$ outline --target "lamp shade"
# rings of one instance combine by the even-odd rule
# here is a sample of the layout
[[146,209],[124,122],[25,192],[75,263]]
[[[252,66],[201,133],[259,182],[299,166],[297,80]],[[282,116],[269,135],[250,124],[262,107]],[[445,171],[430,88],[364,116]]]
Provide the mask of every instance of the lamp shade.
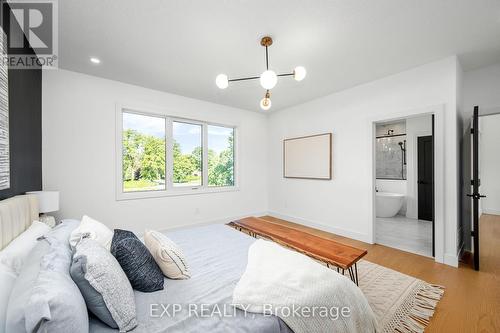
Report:
[[31,191],[33,192],[28,192],[25,194],[30,194],[35,195],[38,197],[39,205],[39,212],[41,213],[45,213],[57,211],[59,210],[59,192],[57,191]]

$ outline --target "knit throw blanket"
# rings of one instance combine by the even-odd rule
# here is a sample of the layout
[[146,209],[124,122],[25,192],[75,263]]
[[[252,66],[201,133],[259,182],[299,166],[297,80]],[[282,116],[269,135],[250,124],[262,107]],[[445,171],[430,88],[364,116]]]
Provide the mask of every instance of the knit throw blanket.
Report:
[[245,311],[279,316],[295,333],[324,332],[377,332],[377,320],[367,300],[360,289],[349,279],[331,269],[319,264],[310,258],[297,252],[285,248],[272,242],[260,239],[250,246],[246,270],[237,284],[233,293],[233,304],[239,308]]

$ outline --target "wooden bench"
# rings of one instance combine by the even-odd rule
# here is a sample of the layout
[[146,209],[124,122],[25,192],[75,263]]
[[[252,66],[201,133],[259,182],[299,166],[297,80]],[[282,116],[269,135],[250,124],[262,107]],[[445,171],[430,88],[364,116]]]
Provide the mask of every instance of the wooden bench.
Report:
[[272,222],[255,217],[249,217],[230,222],[228,225],[240,231],[245,232],[254,237],[260,237],[265,238],[304,254],[312,258],[325,263],[329,267],[331,265],[336,267],[338,272],[342,271],[342,275],[347,269],[351,279],[354,283],[358,284],[357,263],[361,258],[367,254],[367,250],[361,249],[347,245],[291,227]]

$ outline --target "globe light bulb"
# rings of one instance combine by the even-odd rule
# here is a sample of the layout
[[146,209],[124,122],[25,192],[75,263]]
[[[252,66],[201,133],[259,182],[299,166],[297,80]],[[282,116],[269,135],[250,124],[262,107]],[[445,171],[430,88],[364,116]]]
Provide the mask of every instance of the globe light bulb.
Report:
[[265,96],[260,102],[260,106],[262,110],[266,111],[270,109],[272,103],[271,103],[269,90],[267,90]]
[[277,76],[275,72],[271,70],[267,70],[261,74],[260,79],[260,83],[263,88],[268,90],[274,88],[277,82]]
[[218,88],[222,89],[226,89],[228,86],[228,79],[227,75],[223,74],[219,74],[216,78],[216,84]]
[[270,109],[272,104],[270,99],[265,97],[260,102],[260,106],[262,110],[266,111]]
[[305,78],[307,73],[305,68],[301,66],[299,66],[294,69],[294,79],[297,81],[301,81]]

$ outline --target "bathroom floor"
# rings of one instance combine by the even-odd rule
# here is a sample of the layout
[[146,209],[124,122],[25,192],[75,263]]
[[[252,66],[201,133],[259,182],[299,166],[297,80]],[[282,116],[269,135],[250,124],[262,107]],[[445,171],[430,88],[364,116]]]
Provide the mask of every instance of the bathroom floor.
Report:
[[432,222],[428,221],[408,218],[404,216],[398,215],[391,218],[376,218],[376,243],[425,256],[432,257]]

